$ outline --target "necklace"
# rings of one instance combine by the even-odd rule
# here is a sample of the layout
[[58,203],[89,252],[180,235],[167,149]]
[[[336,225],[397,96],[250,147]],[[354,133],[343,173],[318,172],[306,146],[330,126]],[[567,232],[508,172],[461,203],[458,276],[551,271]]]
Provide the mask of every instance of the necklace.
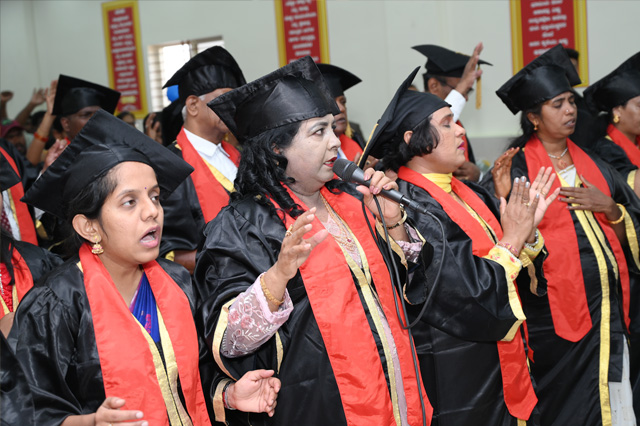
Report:
[[561,159],[568,151],[568,147],[566,147],[564,151],[558,156],[547,153],[550,158],[557,159]]

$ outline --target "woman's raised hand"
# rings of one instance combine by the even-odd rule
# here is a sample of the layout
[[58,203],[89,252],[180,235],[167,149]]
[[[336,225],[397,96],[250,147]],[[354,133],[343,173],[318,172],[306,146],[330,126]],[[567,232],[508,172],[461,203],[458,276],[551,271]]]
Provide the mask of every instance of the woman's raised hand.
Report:
[[281,386],[281,382],[278,378],[272,377],[275,371],[271,370],[254,370],[246,373],[236,382],[230,385],[226,390],[228,403],[233,408],[246,412],[253,412],[257,413],[266,412],[271,418],[275,411],[277,396]]
[[96,412],[95,415],[95,426],[110,426],[118,424],[125,424],[128,426],[148,426],[148,422],[142,419],[144,414],[138,410],[121,410],[125,403],[125,400],[117,397],[108,397],[103,402]]
[[549,195],[549,192],[556,177],[556,174],[552,167],[545,168],[541,167],[538,174],[530,187],[529,195],[529,199],[533,199],[540,193],[540,199],[535,213],[534,230],[542,220],[547,209],[552,202],[557,198],[560,193],[561,188],[559,187]]
[[288,281],[296,275],[298,269],[306,260],[314,248],[328,236],[328,232],[324,229],[318,232],[306,240],[304,237],[312,228],[311,224],[315,217],[315,207],[299,216],[292,226],[288,229],[282,242],[281,248],[278,259],[272,268],[279,277]]
[[534,223],[535,215],[541,195],[537,195],[530,199],[530,185],[525,176],[514,179],[510,198],[508,202],[502,197],[500,206],[501,216],[501,223],[503,230],[503,237],[501,241],[510,244],[519,251],[535,230]]
[[521,149],[519,148],[511,148],[504,153],[494,162],[494,166],[491,170],[494,184],[495,195],[499,198],[506,198],[511,190],[511,166],[514,155]]

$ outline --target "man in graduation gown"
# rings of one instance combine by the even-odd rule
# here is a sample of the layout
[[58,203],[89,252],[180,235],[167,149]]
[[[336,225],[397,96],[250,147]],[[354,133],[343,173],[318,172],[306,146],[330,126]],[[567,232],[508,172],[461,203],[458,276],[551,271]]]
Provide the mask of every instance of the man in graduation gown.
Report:
[[166,82],[165,87],[178,85],[179,101],[183,106],[184,124],[176,140],[169,148],[192,166],[194,171],[164,203],[165,221],[160,255],[180,263],[192,272],[195,265],[195,253],[205,225],[217,215],[221,208],[228,204],[229,194],[232,190],[240,157],[238,150],[224,140],[225,136],[229,131],[224,123],[207,107],[207,103],[218,96],[244,84],[245,80],[241,70],[232,56],[222,47],[214,46],[193,57]]
[[[120,92],[98,84],[66,75],[60,74],[57,85],[52,114],[60,119],[61,124],[66,134],[65,146],[55,145],[50,150],[45,161],[44,172],[60,153],[62,149],[72,141],[96,111],[102,109],[111,114],[115,112],[120,96]],[[69,236],[69,231],[61,220],[53,215],[36,211],[36,225],[41,246],[59,254],[64,254],[64,240]]]
[[61,124],[67,136],[68,144],[72,141],[97,110],[102,109],[112,114],[115,112],[121,93],[107,87],[77,78],[61,74],[58,79],[52,115],[60,117]]
[[[464,128],[459,118],[468,100],[468,96],[477,80],[481,75],[483,71],[476,69],[479,64],[493,65],[485,61],[478,59],[483,47],[480,42],[475,48],[472,56],[452,51],[443,47],[435,45],[419,45],[412,48],[427,57],[427,61],[425,65],[426,71],[423,75],[424,83],[424,91],[433,94],[446,101],[451,107],[456,123]],[[472,148],[466,133],[464,138],[466,162],[453,174],[460,179],[469,180],[476,182],[480,180],[480,171],[476,164]]]
[[359,160],[364,145],[362,140],[357,141],[353,138],[361,138],[361,136],[354,133],[348,121],[346,104],[347,100],[344,92],[348,89],[361,82],[361,79],[344,69],[333,65],[319,63],[317,65],[328,87],[338,106],[340,113],[335,118],[335,126],[334,131],[342,143],[339,152],[340,157],[356,162]]

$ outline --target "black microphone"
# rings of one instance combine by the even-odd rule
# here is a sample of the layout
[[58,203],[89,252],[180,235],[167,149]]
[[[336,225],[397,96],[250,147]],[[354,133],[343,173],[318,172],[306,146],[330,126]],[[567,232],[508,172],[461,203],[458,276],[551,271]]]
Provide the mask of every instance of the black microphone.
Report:
[[[370,181],[368,180],[364,181],[364,172],[354,163],[345,159],[340,158],[335,160],[333,167],[334,173],[344,181],[355,183],[369,187]],[[412,209],[421,213],[427,213],[427,207],[419,203],[408,198],[398,191],[396,190],[388,190],[382,189],[379,195]]]

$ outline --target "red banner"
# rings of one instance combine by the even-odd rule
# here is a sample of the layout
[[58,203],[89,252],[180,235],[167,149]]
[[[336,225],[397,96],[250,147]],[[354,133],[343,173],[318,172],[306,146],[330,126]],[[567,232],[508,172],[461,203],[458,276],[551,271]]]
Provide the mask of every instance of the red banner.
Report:
[[523,51],[523,62],[526,64],[559,43],[569,47],[575,46],[573,12],[573,0],[546,0],[542,1],[522,1],[521,10],[522,41]]
[[531,61],[559,43],[566,47],[575,49],[580,53],[579,64],[579,71],[584,85],[588,81],[586,26],[586,6],[584,0],[511,0],[512,51],[513,55],[513,69],[515,73]]
[[144,74],[144,64],[142,58],[137,5],[137,1],[116,1],[103,4],[103,17],[110,86],[122,94],[117,108],[117,112],[130,111],[138,118],[143,118],[147,111]]
[[326,7],[324,0],[275,0],[279,50],[280,64],[282,66],[302,57],[309,55],[317,62],[329,62],[327,38]]

